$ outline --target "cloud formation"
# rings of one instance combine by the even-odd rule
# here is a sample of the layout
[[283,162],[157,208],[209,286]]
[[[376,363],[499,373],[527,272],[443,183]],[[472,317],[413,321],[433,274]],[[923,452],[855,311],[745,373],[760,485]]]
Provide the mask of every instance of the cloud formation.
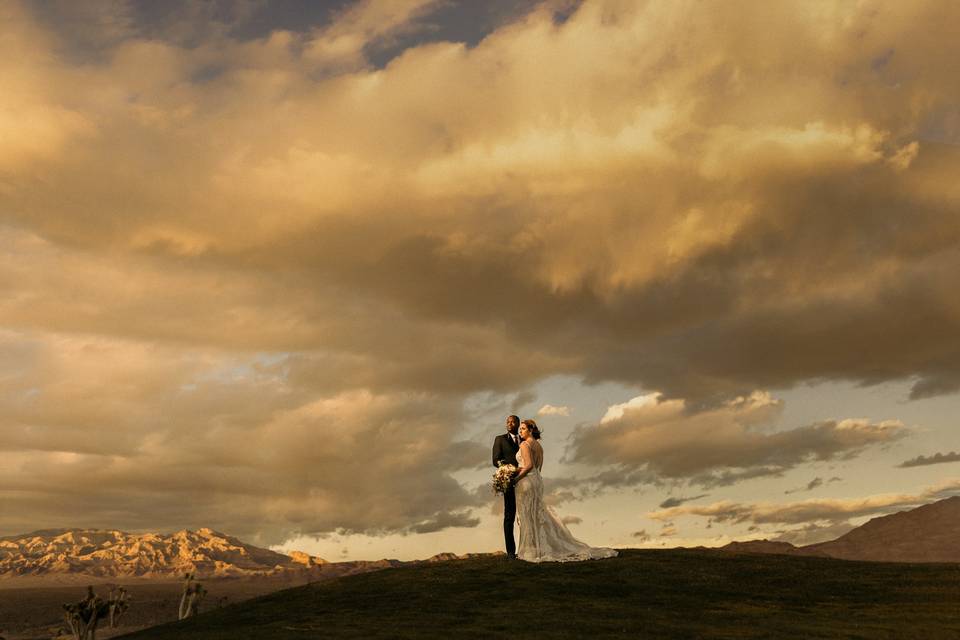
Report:
[[814,478],[805,485],[784,491],[785,494],[789,494],[811,491],[823,485],[843,480],[840,478],[835,476],[825,480],[819,476]]
[[708,496],[708,493],[695,496],[687,497],[670,497],[661,502],[659,506],[662,509],[674,507],[678,506],[687,502],[694,501]]
[[417,29],[416,19],[429,12],[432,7],[439,4],[439,0],[361,0],[340,10],[329,25],[319,29],[310,35],[302,54],[304,61],[318,66],[325,72],[340,72],[360,70],[369,65],[368,56],[371,48],[383,47],[400,34]]
[[930,456],[921,455],[903,462],[898,466],[902,468],[906,468],[953,462],[960,461],[960,453],[952,451],[948,453],[938,452]]
[[960,479],[950,479],[928,487],[916,494],[882,494],[850,499],[815,499],[779,504],[766,502],[744,503],[721,501],[709,505],[677,506],[648,512],[647,516],[666,524],[681,516],[689,515],[706,517],[715,522],[728,523],[751,523],[755,525],[797,525],[815,523],[837,523],[864,516],[883,514],[916,506],[960,493]]
[[555,406],[550,404],[546,404],[540,408],[537,413],[538,416],[569,416],[571,411],[570,408],[564,405],[560,406]]
[[[915,399],[960,389],[960,316],[955,293],[960,264],[957,198],[960,80],[943,61],[960,56],[953,30],[960,8],[945,2],[706,5],[589,0],[559,20],[548,2],[475,43],[414,41],[443,3],[368,1],[350,4],[315,29],[239,38],[228,19],[210,21],[201,10],[148,33],[132,28],[128,3],[109,3],[72,19],[77,29],[54,29],[27,4],[6,2],[0,13],[0,346],[5,352],[0,392],[0,530],[17,532],[39,523],[153,528],[206,525],[274,540],[288,532],[421,530],[471,524],[477,497],[450,475],[486,454],[457,436],[465,397],[484,390],[513,395],[552,375],[571,375],[662,390],[656,402],[624,407],[573,448],[583,463],[623,466],[622,478],[683,478],[708,486],[853,454],[903,434],[900,423],[841,419],[776,433],[760,428],[778,406],[751,390],[784,388],[808,380],[878,381],[916,378]],[[378,67],[370,59],[400,38],[412,44]]]
[[[49,239],[91,250],[112,249],[115,265],[148,253],[197,275],[224,278],[254,267],[266,282],[301,278],[300,314],[336,294],[430,324],[502,328],[500,334],[554,360],[548,370],[630,382],[688,398],[740,392],[831,376],[873,381],[917,375],[917,395],[951,389],[956,314],[949,301],[960,227],[948,210],[954,196],[947,179],[958,160],[949,143],[957,131],[947,116],[957,90],[955,79],[929,71],[925,55],[950,55],[943,4],[914,3],[908,8],[839,5],[824,13],[799,5],[730,10],[588,1],[560,26],[545,9],[493,33],[472,50],[449,42],[410,47],[382,70],[348,64],[350,71],[314,79],[321,59],[354,59],[370,39],[413,23],[433,5],[419,1],[354,4],[323,29],[305,35],[279,31],[258,41],[234,41],[223,35],[195,49],[170,41],[123,38],[99,65],[77,67],[48,54],[58,43],[13,4],[6,9],[6,46],[27,53],[5,71],[7,113],[31,111],[30,128],[12,115],[2,161],[11,168],[2,197],[8,221]],[[305,343],[286,340],[285,349],[362,343],[321,333]],[[778,30],[790,34],[790,45],[758,57]],[[277,348],[266,336],[249,338],[251,347]],[[909,319],[886,310],[913,308]]]
[[279,544],[292,532],[311,534],[337,530],[347,532],[429,532],[452,526],[469,527],[479,524],[465,509],[485,503],[454,480],[450,473],[474,466],[488,455],[488,447],[456,440],[452,425],[463,419],[459,404],[441,396],[420,392],[339,391],[321,395],[311,386],[301,386],[266,363],[251,365],[213,350],[201,352],[101,338],[59,337],[56,342],[7,333],[0,340],[4,366],[17,373],[0,402],[7,424],[0,439],[0,479],[5,527],[23,531],[39,526],[93,526],[137,529],[171,528],[180,523],[208,523],[265,544]]
[[889,443],[905,435],[908,429],[898,420],[875,422],[865,419],[847,419],[822,422],[794,429],[775,431],[768,427],[780,413],[783,404],[765,392],[755,392],[749,396],[735,398],[713,408],[701,410],[691,409],[683,399],[665,399],[661,393],[648,394],[609,408],[598,425],[582,428],[573,435],[569,455],[572,460],[585,463],[617,465],[626,470],[647,470],[664,479],[684,479],[701,486],[717,486],[764,475],[779,475],[801,463],[853,457],[868,447]]

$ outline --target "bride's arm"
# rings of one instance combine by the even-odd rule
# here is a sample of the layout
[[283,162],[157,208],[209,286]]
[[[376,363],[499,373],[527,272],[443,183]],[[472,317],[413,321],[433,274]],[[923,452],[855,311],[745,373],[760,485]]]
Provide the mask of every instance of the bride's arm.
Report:
[[521,466],[518,473],[514,478],[514,482],[517,482],[530,472],[533,467],[532,456],[531,457],[530,445],[523,441],[520,445],[524,466]]

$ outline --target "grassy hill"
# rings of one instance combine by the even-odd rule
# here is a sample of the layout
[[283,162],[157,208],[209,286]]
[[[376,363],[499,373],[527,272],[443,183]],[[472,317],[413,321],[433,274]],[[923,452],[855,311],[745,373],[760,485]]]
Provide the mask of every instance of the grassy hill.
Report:
[[875,563],[774,555],[738,555],[708,550],[626,550],[616,559],[576,563],[535,565],[496,558],[472,559],[398,568],[285,590],[201,615],[191,620],[155,627],[122,637],[133,640],[329,638],[517,637],[583,638],[588,636],[662,638],[960,638],[960,570],[956,565]]

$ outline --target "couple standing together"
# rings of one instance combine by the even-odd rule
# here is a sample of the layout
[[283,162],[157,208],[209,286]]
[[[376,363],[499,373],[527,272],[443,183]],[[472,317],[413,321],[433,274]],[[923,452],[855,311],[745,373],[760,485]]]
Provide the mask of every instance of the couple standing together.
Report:
[[[506,420],[506,433],[496,437],[493,446],[493,466],[498,467],[502,464],[516,465],[518,470],[511,487],[504,491],[504,534],[507,556],[531,562],[556,561],[573,561],[617,556],[617,550],[606,548],[593,548],[577,540],[552,510],[545,503],[541,473],[544,455],[540,441],[540,431],[535,421],[529,420],[520,421],[517,416],[511,415]],[[519,549],[516,544],[514,536],[514,520],[519,525]]]

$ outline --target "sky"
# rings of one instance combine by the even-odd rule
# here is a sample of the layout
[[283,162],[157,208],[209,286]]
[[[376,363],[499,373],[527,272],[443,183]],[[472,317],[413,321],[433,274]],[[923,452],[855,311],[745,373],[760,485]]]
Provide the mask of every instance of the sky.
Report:
[[308,551],[331,560],[426,557],[441,552],[485,552],[501,549],[500,502],[490,491],[490,445],[511,412],[541,424],[549,500],[577,536],[594,545],[629,547],[714,545],[757,537],[804,544],[831,539],[870,518],[960,493],[960,297],[960,76],[957,72],[959,4],[947,2],[723,2],[386,0],[193,2],[10,0],[0,8],[0,536],[59,526],[161,531],[210,527],[258,545]]

